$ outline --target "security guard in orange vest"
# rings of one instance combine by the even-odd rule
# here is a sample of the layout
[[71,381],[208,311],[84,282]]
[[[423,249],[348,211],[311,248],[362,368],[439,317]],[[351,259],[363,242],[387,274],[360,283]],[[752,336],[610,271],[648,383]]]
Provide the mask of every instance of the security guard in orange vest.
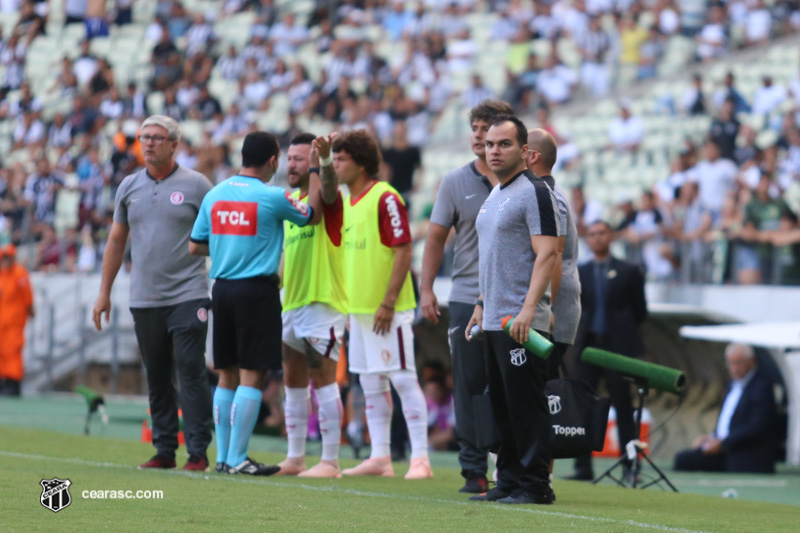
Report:
[[28,318],[34,316],[33,295],[27,270],[16,262],[16,248],[12,243],[0,248],[0,395],[20,396],[21,384],[24,374],[22,349],[24,345],[24,329]]

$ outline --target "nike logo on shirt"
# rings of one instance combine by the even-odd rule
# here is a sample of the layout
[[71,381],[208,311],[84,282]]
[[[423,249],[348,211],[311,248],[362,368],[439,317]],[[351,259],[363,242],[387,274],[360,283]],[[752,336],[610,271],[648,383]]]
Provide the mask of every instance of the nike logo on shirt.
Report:
[[451,328],[448,330],[448,334],[452,334],[457,331],[460,327],[461,326],[458,326]]
[[468,195],[464,198],[466,199],[470,199],[475,196],[476,196],[476,193],[470,195]]
[[349,226],[351,227],[345,228],[345,232],[349,232],[354,226]]

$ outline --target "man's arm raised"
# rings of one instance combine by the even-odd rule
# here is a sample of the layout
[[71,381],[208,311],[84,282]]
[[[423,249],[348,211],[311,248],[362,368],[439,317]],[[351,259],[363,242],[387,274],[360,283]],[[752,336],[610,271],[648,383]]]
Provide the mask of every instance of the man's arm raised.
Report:
[[334,132],[327,136],[320,136],[315,139],[312,145],[312,150],[317,152],[320,162],[321,169],[320,180],[320,186],[322,199],[325,204],[332,204],[336,202],[338,190],[338,183],[331,159],[331,151],[333,140],[338,133]]

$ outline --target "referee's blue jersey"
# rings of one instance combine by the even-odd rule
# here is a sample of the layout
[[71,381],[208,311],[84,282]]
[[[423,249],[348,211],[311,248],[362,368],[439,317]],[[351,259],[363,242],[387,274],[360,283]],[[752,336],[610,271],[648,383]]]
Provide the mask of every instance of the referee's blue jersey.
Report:
[[314,211],[306,204],[294,199],[282,188],[267,185],[256,178],[236,175],[216,185],[204,198],[191,234],[191,240],[196,243],[208,244],[212,263],[209,276],[214,279],[242,279],[277,274],[282,251],[284,234],[283,221],[287,220],[299,226],[305,226],[311,219]]

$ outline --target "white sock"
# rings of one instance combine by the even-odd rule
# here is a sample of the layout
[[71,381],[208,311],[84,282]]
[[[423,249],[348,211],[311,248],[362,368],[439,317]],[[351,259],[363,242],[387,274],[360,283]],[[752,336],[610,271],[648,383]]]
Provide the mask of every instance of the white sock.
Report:
[[390,456],[390,431],[392,412],[392,405],[389,381],[385,375],[377,374],[360,374],[360,382],[365,395],[367,424],[371,441],[371,458]]
[[341,435],[341,423],[343,415],[343,408],[339,388],[336,382],[318,389],[315,389],[318,401],[318,405],[319,423],[322,441],[322,460],[331,461],[336,461],[338,457]]
[[285,415],[285,423],[288,441],[288,448],[287,457],[294,458],[305,456],[307,432],[309,416],[309,405],[310,391],[308,386],[304,388],[295,388],[285,387],[285,403],[284,407]]
[[390,372],[390,378],[397,391],[401,401],[404,417],[407,425],[411,447],[411,458],[428,457],[428,436],[427,429],[428,417],[426,400],[418,381],[416,372],[411,370]]

